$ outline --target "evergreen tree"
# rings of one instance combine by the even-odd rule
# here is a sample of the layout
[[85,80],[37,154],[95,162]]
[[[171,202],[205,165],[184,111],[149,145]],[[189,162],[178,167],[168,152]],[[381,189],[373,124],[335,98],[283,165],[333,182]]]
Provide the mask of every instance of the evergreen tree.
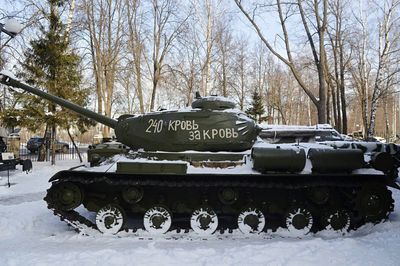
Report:
[[[46,16],[48,20],[47,26],[42,26],[40,29],[42,37],[36,40],[31,41],[31,47],[25,54],[26,58],[23,64],[23,73],[20,74],[26,82],[52,94],[68,100],[82,106],[87,105],[89,90],[85,89],[80,89],[81,80],[82,76],[79,70],[80,57],[71,50],[68,41],[71,38],[66,38],[65,33],[65,27],[60,18],[59,10],[63,10],[66,0],[48,0],[49,12]],[[19,116],[20,125],[26,127],[34,132],[46,124],[46,129],[51,129],[52,137],[54,142],[56,127],[58,126],[67,130],[72,126],[76,126],[78,130],[82,132],[86,131],[88,126],[92,125],[91,121],[69,110],[59,107],[52,103],[33,95],[23,93],[21,96],[21,104],[23,108]]]
[[260,94],[259,94],[257,90],[254,90],[252,97],[252,100],[251,107],[246,110],[246,112],[251,118],[259,123],[263,122],[262,121],[262,115],[263,115],[265,111],[264,107],[262,103],[262,99]]

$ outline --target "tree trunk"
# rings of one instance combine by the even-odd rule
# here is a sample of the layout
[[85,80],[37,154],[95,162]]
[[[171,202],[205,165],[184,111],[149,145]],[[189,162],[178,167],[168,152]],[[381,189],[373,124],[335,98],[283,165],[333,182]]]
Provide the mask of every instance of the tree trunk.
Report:
[[384,110],[385,126],[385,133],[384,137],[385,137],[387,143],[389,143],[390,135],[391,135],[390,132],[389,113],[388,115],[388,101],[386,98],[384,101]]
[[[340,132],[341,132],[340,124],[340,120],[338,117],[339,111],[338,113],[338,108],[337,97],[336,93],[338,89],[337,87],[332,86],[331,92],[332,98],[332,105],[335,128]],[[328,86],[330,86],[329,84]]]
[[159,66],[155,63],[154,62],[153,77],[153,84],[151,97],[150,106],[150,110],[153,111],[154,111],[155,99],[157,89],[157,85],[160,77],[160,70]]
[[51,152],[52,150],[51,159],[51,165],[55,165],[56,161],[56,126],[53,122],[51,129]]
[[80,161],[81,164],[83,161],[80,151],[74,140],[74,139],[71,134],[70,131],[70,130],[68,127],[67,132],[69,137],[76,151]]
[[[367,132],[367,138],[370,138],[374,136],[375,134],[376,115],[378,107],[378,90],[377,86],[379,85],[375,85],[374,92],[372,98],[371,104],[370,115],[369,126]],[[379,75],[379,74],[380,73],[376,74]]]
[[139,16],[138,12],[140,1],[136,0],[135,1],[125,0],[127,12],[127,17],[129,33],[129,37],[128,38],[130,51],[133,57],[133,62],[135,74],[136,87],[136,91],[139,102],[139,107],[140,113],[144,113],[145,111],[143,94],[142,81],[142,74],[141,67],[143,47],[143,43],[141,39],[140,28],[141,24],[138,24],[138,16]]
[[222,93],[224,97],[227,97],[228,95],[227,90],[228,92],[227,85],[227,77],[225,61],[225,54],[223,54],[222,57],[223,57],[222,62]]
[[[135,59],[136,85],[136,89],[139,101],[139,107],[140,111],[142,114],[145,113],[144,102],[142,84],[142,79],[141,81],[142,76],[141,69],[141,62],[140,58],[141,52],[140,50],[138,53],[139,54],[138,58]],[[139,48],[138,48],[138,49],[142,50]]]
[[[345,69],[346,67],[344,61],[344,49],[343,44],[340,44],[339,49],[339,64],[340,68],[339,73],[340,73],[339,78],[340,85],[339,85],[337,89],[338,89],[338,114],[339,114],[338,118],[342,120],[341,123],[341,133],[346,134],[348,133],[347,124],[347,111],[346,106],[347,108],[345,93]],[[339,91],[340,93],[340,99],[339,96]],[[341,111],[340,109],[341,106]]]
[[330,98],[332,94],[332,87],[328,85],[327,86],[327,91],[326,108],[326,122],[329,124],[331,124],[331,111],[330,104],[331,106],[330,99]]
[[206,0],[207,17],[206,38],[206,59],[204,68],[203,79],[203,96],[207,96],[210,90],[210,85],[211,65],[211,61],[212,39],[212,13],[211,4],[209,0]]

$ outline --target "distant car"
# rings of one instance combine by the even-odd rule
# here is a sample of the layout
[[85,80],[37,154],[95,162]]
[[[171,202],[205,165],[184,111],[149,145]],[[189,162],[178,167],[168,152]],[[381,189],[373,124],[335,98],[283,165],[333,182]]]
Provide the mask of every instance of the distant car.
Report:
[[[40,147],[44,142],[44,138],[40,137],[33,137],[29,139],[27,143],[27,149],[32,153],[34,153],[38,151]],[[66,153],[69,151],[69,144],[65,142],[63,142],[56,140],[56,148],[55,148],[57,152],[61,152]]]

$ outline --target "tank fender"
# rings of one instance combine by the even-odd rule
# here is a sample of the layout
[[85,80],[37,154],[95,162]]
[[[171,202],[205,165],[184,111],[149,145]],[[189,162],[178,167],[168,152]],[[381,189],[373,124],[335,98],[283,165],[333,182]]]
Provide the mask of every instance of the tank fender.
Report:
[[65,171],[60,171],[58,172],[52,176],[49,180],[49,182],[57,181],[58,180],[62,180],[65,175],[64,176]]
[[395,189],[400,190],[400,181],[396,180],[390,180],[387,184],[387,186],[391,187]]

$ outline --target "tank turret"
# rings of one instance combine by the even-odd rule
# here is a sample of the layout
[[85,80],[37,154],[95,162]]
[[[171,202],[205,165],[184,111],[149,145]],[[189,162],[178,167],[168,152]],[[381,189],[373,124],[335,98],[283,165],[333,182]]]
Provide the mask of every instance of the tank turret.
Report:
[[233,102],[223,97],[212,96],[208,97],[199,97],[193,102],[192,107],[182,110],[154,112],[142,115],[121,115],[118,120],[113,119],[89,110],[61,98],[42,91],[17,80],[10,75],[1,72],[1,83],[18,88],[19,88],[74,111],[82,115],[114,129],[116,134],[117,140],[133,149],[138,149],[142,148],[146,150],[175,151],[193,150],[198,151],[242,151],[250,149],[253,145],[260,130],[253,120],[249,118],[240,110],[234,109],[235,105]]

